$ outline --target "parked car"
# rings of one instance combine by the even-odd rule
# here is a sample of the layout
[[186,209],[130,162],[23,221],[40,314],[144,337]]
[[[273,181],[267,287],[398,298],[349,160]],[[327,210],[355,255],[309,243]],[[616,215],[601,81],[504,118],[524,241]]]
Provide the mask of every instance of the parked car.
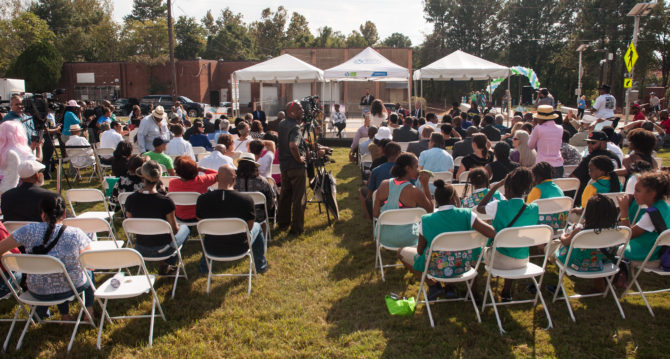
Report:
[[136,98],[118,98],[114,103],[114,112],[116,115],[125,116],[129,115],[132,111],[132,107],[135,105],[139,105],[140,101]]
[[[165,110],[169,112],[174,104],[170,95],[148,95],[143,97],[140,103],[143,112],[147,112],[149,103],[153,103],[154,107],[159,105],[164,107]],[[189,117],[203,117],[206,104],[195,102],[184,96],[178,96],[178,100],[183,106]]]

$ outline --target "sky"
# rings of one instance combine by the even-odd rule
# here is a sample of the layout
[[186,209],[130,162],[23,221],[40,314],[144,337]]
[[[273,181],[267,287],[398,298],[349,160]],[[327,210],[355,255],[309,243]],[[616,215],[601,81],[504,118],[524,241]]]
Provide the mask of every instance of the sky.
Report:
[[[183,15],[195,17],[199,21],[210,8],[215,19],[226,6],[236,13],[242,13],[247,24],[260,19],[261,11],[269,6],[273,11],[282,6],[287,9],[288,15],[287,24],[292,12],[297,12],[305,16],[313,34],[317,35],[317,29],[324,26],[328,26],[347,35],[354,29],[358,30],[359,26],[369,20],[375,23],[381,41],[396,31],[402,33],[412,39],[412,45],[417,45],[423,42],[424,34],[430,33],[432,28],[423,17],[423,0],[343,0],[338,1],[312,0],[230,0],[226,1],[214,0],[173,0],[174,17]],[[133,0],[112,0],[114,7],[114,19],[121,23],[124,16],[131,13]]]

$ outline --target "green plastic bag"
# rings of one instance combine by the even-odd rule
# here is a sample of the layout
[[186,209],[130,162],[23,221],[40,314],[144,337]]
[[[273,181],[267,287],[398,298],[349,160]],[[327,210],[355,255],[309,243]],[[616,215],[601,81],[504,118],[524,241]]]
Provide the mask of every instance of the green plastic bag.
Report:
[[414,297],[398,299],[397,296],[391,295],[386,295],[385,300],[389,313],[392,315],[404,316],[413,315],[416,307],[416,302]]

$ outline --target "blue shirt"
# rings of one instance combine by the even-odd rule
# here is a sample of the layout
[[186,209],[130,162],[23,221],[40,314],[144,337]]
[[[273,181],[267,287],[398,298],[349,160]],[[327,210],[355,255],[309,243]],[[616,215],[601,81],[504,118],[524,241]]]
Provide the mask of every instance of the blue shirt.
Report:
[[227,131],[216,130],[215,132],[207,134],[207,138],[210,140],[212,140],[217,141],[219,136],[223,134],[229,134],[229,132]]
[[111,124],[112,120],[111,118],[103,116],[100,116],[97,120],[97,124],[101,125],[101,124],[106,122]]
[[197,146],[204,147],[206,150],[210,151],[212,150],[212,146],[210,141],[205,134],[194,134],[189,137],[189,141],[193,147]]
[[392,177],[390,171],[393,166],[394,166],[395,162],[386,162],[373,169],[369,178],[368,184],[368,188],[370,191],[374,191],[379,188],[381,182]]
[[585,109],[586,104],[585,100],[581,99],[579,100],[578,101],[578,109]]
[[452,170],[454,167],[453,158],[448,152],[443,149],[437,147],[433,147],[420,153],[419,160],[419,164],[423,169],[428,170],[434,172],[442,172]]
[[24,113],[20,115],[13,111],[9,111],[3,118],[2,122],[4,122],[12,120],[16,120],[21,122],[24,126],[27,134],[28,144],[30,144],[31,140],[31,136],[36,135],[36,131],[34,129],[34,125],[32,119],[32,117]]
[[66,111],[64,117],[64,123],[62,129],[62,134],[65,135],[70,136],[71,134],[70,130],[70,126],[81,123],[80,119],[72,112],[70,111]]

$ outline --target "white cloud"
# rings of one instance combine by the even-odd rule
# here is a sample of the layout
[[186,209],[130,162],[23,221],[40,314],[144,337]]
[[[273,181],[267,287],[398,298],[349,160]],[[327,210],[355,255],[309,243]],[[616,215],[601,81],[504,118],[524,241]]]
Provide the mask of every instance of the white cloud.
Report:
[[[431,26],[423,19],[423,6],[420,0],[347,0],[333,1],[311,0],[231,0],[224,2],[216,0],[175,0],[173,7],[175,16],[186,15],[201,19],[210,8],[215,17],[226,7],[243,14],[245,22],[250,23],[260,18],[261,11],[265,8],[269,7],[274,10],[282,4],[289,12],[289,17],[292,12],[298,12],[306,17],[313,33],[316,34],[319,27],[328,26],[347,35],[353,30],[358,30],[359,26],[369,19],[376,24],[381,40],[396,32],[402,33],[411,38],[413,46],[423,42],[424,34],[431,32]],[[132,0],[113,0],[114,8],[114,19],[120,22],[132,9]]]

